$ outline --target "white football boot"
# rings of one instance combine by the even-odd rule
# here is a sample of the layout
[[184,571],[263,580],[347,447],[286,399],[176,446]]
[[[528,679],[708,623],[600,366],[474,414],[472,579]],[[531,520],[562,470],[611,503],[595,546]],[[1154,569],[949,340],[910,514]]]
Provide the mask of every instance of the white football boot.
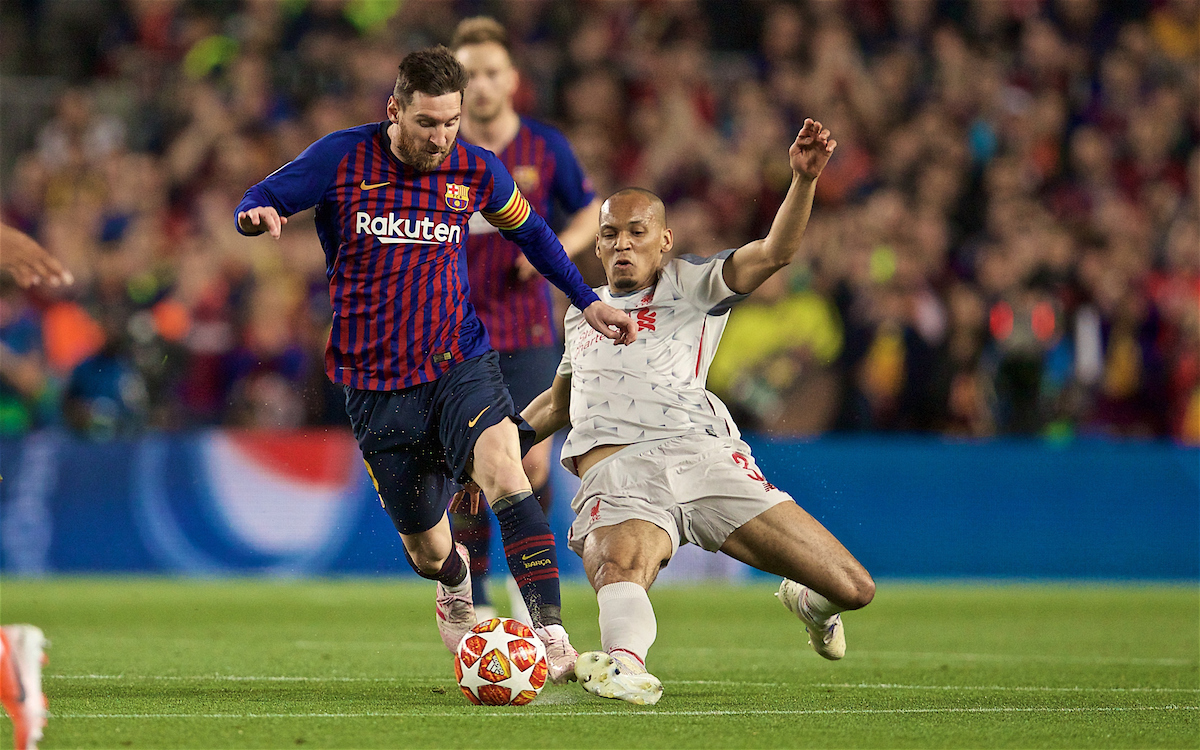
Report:
[[451,592],[441,582],[437,582],[436,607],[436,619],[439,632],[444,643],[451,653],[456,653],[460,642],[466,634],[478,622],[473,603],[469,566],[469,556],[465,547],[461,544],[455,544],[455,554],[459,554],[468,570],[464,588],[457,592]]
[[579,654],[571,645],[567,634],[563,626],[558,624],[535,628],[535,633],[545,646],[549,677],[552,683],[561,684],[576,679],[575,666]]
[[781,583],[778,591],[775,595],[782,604],[795,614],[804,624],[809,636],[809,643],[817,654],[829,660],[837,660],[845,657],[846,645],[844,627],[838,614],[833,615],[823,622],[819,622],[813,619],[804,603],[809,591],[807,587],[785,578]]
[[655,705],[662,696],[663,688],[661,681],[645,670],[640,663],[622,653],[612,654],[601,651],[581,653],[576,661],[575,672],[581,686],[588,692],[600,697],[616,699],[639,705]]

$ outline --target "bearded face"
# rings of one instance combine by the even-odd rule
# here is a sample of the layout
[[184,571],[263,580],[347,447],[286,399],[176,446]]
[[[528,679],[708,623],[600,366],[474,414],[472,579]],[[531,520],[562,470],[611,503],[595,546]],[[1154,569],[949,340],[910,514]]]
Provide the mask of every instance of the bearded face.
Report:
[[426,128],[409,129],[404,119],[399,121],[398,136],[393,142],[395,150],[402,161],[420,171],[428,172],[434,170],[445,160],[453,146],[457,130],[455,126],[453,135],[444,140],[444,146],[439,146],[437,142],[429,137]]
[[389,130],[393,152],[401,161],[420,171],[433,171],[444,161],[453,147],[458,132],[461,114],[462,94],[458,92],[435,96],[430,96],[417,92],[408,106],[402,108],[394,98],[389,99],[388,114],[393,125]]

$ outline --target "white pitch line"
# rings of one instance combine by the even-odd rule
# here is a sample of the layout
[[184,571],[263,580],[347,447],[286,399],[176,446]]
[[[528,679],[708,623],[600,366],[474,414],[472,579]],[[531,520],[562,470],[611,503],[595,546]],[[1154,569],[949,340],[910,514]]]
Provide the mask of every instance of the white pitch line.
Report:
[[1196,666],[1196,660],[1174,658],[1077,656],[1034,654],[986,654],[964,653],[868,651],[855,651],[854,656],[862,658],[899,658],[906,659],[1017,662],[1028,661],[1056,663],[1099,664],[1149,666]]
[[1200,711],[1200,706],[1180,706],[1170,705],[1158,707],[1077,707],[1055,708],[1003,707],[896,709],[851,709],[678,711],[647,709],[628,711],[558,711],[548,712],[527,710],[497,711],[472,711],[467,708],[457,712],[389,712],[206,714],[88,714],[54,713],[54,719],[257,719],[322,718],[344,719],[353,718],[474,718],[478,717],[517,718],[608,716],[622,717],[663,716],[686,716],[690,717],[764,715],[790,716],[809,715],[858,715],[1036,713],[1109,713],[1143,711]]
[[399,649],[410,650],[441,650],[445,648],[442,644],[430,641],[322,641],[300,640],[291,644],[297,648],[309,650],[366,649],[391,650]]
[[750,687],[784,687],[790,685],[800,685],[796,683],[764,682],[748,682],[733,680],[669,680],[670,684],[677,685],[710,685],[727,686]]
[[1061,687],[1039,686],[994,686],[922,685],[847,683],[813,683],[812,687],[827,688],[846,688],[956,691],[1018,691],[1041,692],[1113,692],[1117,693],[1158,692],[1183,692],[1200,693],[1200,689],[1194,688],[1144,687]]
[[[1171,657],[1129,657],[1083,656],[1040,654],[994,654],[980,653],[881,651],[854,650],[851,655],[856,659],[926,660],[981,662],[1028,662],[1115,665],[1150,666],[1172,666],[1193,667],[1197,665],[1197,660]],[[712,648],[689,646],[656,646],[656,652],[685,651],[693,655],[700,652],[718,652],[724,655],[765,654],[777,657],[779,653],[777,649],[757,648],[752,647]]]
[[[1058,692],[1071,693],[1093,692],[1130,693],[1200,693],[1199,688],[1142,687],[1081,687],[1013,686],[912,685],[883,683],[809,683],[745,682],[733,680],[669,680],[668,684],[743,687],[764,687],[825,688],[954,691]],[[44,675],[42,679],[87,680],[128,680],[187,681],[276,682],[387,683],[420,684],[446,686],[454,683],[449,679],[409,677],[267,676],[209,675],[117,675],[86,674],[82,675]]]
[[131,680],[193,681],[277,682],[378,682],[428,684],[453,684],[452,680],[432,678],[376,677],[265,676],[207,675],[176,676],[168,675],[104,675],[98,674],[76,675],[60,675],[44,674],[42,679],[91,680]]

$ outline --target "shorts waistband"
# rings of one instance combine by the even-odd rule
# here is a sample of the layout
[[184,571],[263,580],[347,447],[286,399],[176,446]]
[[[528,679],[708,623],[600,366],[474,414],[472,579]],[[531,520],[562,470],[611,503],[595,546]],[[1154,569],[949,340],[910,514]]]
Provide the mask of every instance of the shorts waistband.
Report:
[[648,452],[664,444],[687,437],[686,435],[682,435],[637,442],[626,446],[614,453],[600,460],[587,470],[580,478],[581,482],[601,467],[620,458],[638,455]]

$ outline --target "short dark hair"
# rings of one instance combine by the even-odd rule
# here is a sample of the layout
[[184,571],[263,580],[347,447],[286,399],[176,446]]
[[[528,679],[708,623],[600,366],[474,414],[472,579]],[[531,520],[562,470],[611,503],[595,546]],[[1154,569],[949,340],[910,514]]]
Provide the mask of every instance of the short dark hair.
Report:
[[650,190],[643,188],[634,186],[630,186],[618,190],[605,199],[604,203],[606,203],[614,198],[622,197],[628,195],[638,195],[646,199],[650,204],[653,211],[662,219],[664,227],[667,227],[666,218],[666,207],[662,198]]
[[501,45],[511,56],[511,49],[506,29],[494,18],[487,16],[477,16],[464,19],[459,23],[452,38],[450,49],[456,51],[464,46],[475,44],[494,43]]
[[469,80],[469,76],[461,64],[445,46],[439,45],[409,53],[401,61],[393,95],[402,108],[407,108],[417,91],[431,97],[457,92],[461,94],[465,89]]

